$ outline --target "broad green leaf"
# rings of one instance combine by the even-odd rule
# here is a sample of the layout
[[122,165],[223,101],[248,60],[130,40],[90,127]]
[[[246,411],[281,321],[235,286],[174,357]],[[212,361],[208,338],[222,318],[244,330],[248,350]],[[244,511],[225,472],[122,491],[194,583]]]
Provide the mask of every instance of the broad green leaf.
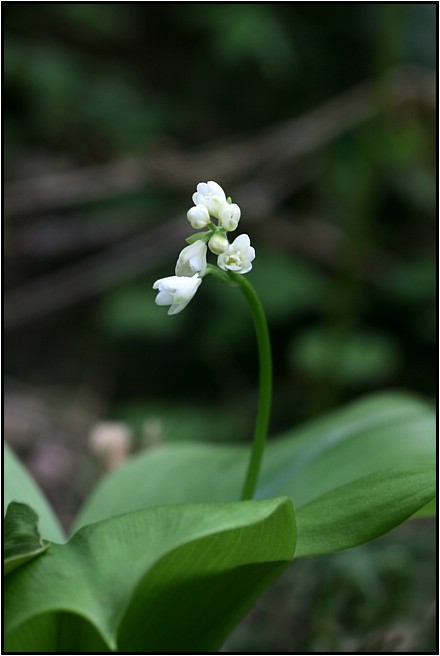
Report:
[[392,470],[369,475],[335,489],[301,508],[298,512],[298,544],[297,557],[309,556],[343,550],[348,540],[352,546],[366,542],[385,533],[413,513],[415,504],[421,506],[435,494],[435,468],[427,466],[410,469],[406,471]]
[[414,517],[431,517],[437,515],[437,500],[435,496],[425,505],[418,510],[414,515]]
[[41,539],[38,528],[38,516],[32,508],[28,505],[15,502],[11,502],[8,506],[4,521],[4,575],[8,574],[14,569],[24,564],[33,558],[41,554],[49,548],[49,543],[44,543]]
[[65,538],[61,527],[53,511],[40,489],[26,470],[13,453],[11,449],[5,444],[4,449],[4,511],[11,501],[26,503],[38,513],[40,531],[43,538],[55,542],[64,542]]
[[72,652],[115,651],[145,653],[157,650],[161,653],[217,651],[227,634],[261,592],[293,557],[295,546],[295,519],[290,499],[278,499],[220,504],[157,507],[127,514],[84,527],[65,545],[53,545],[44,558],[36,559],[8,575],[5,587],[5,621],[6,647],[8,651]]
[[[57,634],[59,630],[59,619],[54,613],[35,616],[29,621],[24,623],[19,630],[9,635],[5,634],[5,647],[9,653],[55,653],[57,650]],[[104,651],[109,651],[105,648]],[[7,590],[5,585],[5,591]]]
[[[404,500],[412,472],[435,461],[435,416],[430,406],[408,395],[387,393],[367,398],[270,441],[265,454],[257,495],[259,499],[281,495],[291,496],[297,511],[318,498],[323,502],[329,494],[328,509],[330,513],[332,493],[347,484],[346,493],[353,493],[352,503],[359,503],[355,488],[347,485],[372,475],[375,482],[387,477],[390,470],[406,471],[410,477],[401,476],[396,484]],[[233,501],[239,497],[249,454],[248,447],[186,443],[157,447],[132,459],[125,465],[100,483],[79,516],[77,526],[149,505],[161,504]],[[378,536],[382,519],[373,511],[369,516],[364,532],[358,538],[347,532],[338,538],[339,549],[350,547]],[[390,509],[389,529],[415,513],[430,500],[420,495],[405,505],[406,516],[402,518],[398,505]],[[299,545],[301,541],[301,526],[299,518]],[[339,512],[335,500],[334,513]],[[348,514],[349,502],[345,507]]]
[[435,434],[435,414],[429,406],[408,397],[395,398],[385,395],[353,404],[345,409],[291,433],[274,443],[268,454],[266,466],[259,489],[259,497],[273,496],[275,489],[294,498],[299,507],[340,486],[376,472],[386,472],[392,469],[408,469],[435,462],[436,445]]

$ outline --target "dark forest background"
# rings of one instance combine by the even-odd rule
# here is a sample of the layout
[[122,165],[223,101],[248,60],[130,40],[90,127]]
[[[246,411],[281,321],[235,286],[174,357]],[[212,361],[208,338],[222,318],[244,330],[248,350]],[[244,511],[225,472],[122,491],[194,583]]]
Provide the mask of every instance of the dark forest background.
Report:
[[[429,400],[436,396],[435,303],[436,177],[436,3],[7,3],[3,3],[4,47],[5,437],[37,478],[66,526],[109,463],[96,449],[96,432],[114,436],[120,457],[166,440],[244,441],[250,438],[255,401],[257,365],[251,321],[239,295],[208,278],[184,313],[171,317],[154,303],[153,281],[173,273],[175,261],[191,229],[185,217],[197,182],[215,179],[242,209],[240,231],[249,234],[258,254],[249,278],[263,298],[272,335],[275,373],[272,435],[364,395],[383,389],[408,389]],[[277,583],[235,633],[225,649],[268,652],[434,653],[434,525],[429,519],[405,525],[372,544],[334,556],[296,563]]]

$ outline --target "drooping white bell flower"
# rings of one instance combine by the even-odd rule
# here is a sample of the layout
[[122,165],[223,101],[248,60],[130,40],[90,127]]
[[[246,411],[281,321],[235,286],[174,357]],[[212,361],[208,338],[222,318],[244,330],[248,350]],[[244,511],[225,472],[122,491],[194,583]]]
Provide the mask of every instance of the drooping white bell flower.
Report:
[[210,217],[209,212],[207,208],[204,204],[198,204],[193,207],[187,212],[187,216],[188,220],[193,228],[197,230],[207,226],[210,222]]
[[217,262],[219,267],[224,270],[229,270],[241,274],[248,273],[252,268],[252,262],[255,257],[255,250],[250,244],[250,237],[246,234],[241,234],[229,246],[226,251],[218,256]]
[[192,277],[182,276],[172,276],[160,279],[154,283],[153,288],[159,290],[155,301],[157,305],[170,305],[167,315],[175,315],[183,310],[193,298],[202,280],[196,272]]
[[175,269],[176,276],[184,276],[191,277],[196,273],[202,276],[206,273],[207,262],[206,258],[207,254],[207,247],[205,242],[198,240],[193,243],[182,250],[178,258]]
[[234,231],[237,227],[240,219],[241,213],[240,207],[236,204],[226,202],[221,204],[218,210],[217,214],[219,222],[223,228],[227,231]]
[[225,193],[220,185],[213,181],[209,181],[206,183],[202,182],[197,185],[197,191],[193,194],[192,199],[196,206],[200,204],[205,206],[211,216],[217,217],[218,210],[221,205],[226,202],[226,197]]

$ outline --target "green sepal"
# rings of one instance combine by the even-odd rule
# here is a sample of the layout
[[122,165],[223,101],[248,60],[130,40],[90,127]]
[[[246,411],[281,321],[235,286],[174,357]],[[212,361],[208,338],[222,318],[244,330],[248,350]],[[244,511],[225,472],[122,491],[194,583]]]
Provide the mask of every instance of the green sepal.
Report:
[[185,240],[188,244],[192,244],[199,240],[205,242],[206,244],[212,235],[212,230],[209,230],[204,232],[196,233],[190,236]]

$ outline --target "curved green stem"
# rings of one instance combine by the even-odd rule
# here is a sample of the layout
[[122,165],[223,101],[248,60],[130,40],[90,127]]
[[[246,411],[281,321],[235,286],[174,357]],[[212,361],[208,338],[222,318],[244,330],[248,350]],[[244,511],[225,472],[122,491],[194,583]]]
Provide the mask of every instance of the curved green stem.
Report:
[[209,265],[207,273],[211,273],[224,281],[239,287],[247,300],[252,314],[258,347],[259,359],[259,393],[257,414],[255,424],[252,448],[241,496],[241,500],[253,499],[261,466],[269,424],[272,394],[272,362],[269,332],[263,307],[253,287],[247,279],[242,275],[231,272],[224,272],[216,267]]

